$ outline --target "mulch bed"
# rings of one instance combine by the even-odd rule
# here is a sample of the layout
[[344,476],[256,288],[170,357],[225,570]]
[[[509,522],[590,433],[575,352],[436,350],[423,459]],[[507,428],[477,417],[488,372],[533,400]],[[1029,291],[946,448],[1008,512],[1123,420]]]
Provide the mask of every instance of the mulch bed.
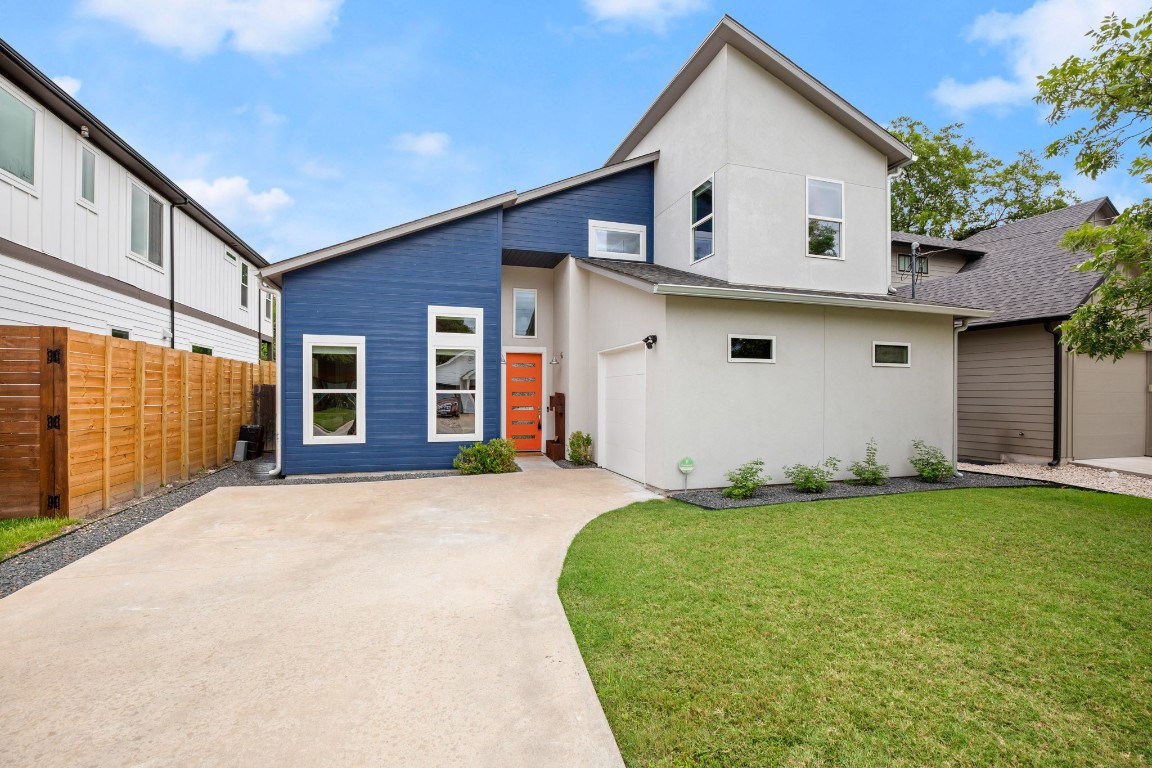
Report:
[[724,497],[720,488],[690,490],[668,494],[672,498],[706,508],[716,510],[799,502],[898,494],[902,493],[945,490],[964,488],[986,488],[1052,486],[1047,482],[997,475],[968,472],[959,477],[954,477],[942,483],[927,483],[915,477],[890,478],[883,486],[868,486],[852,484],[842,481],[832,482],[827,492],[814,494],[797,491],[792,485],[769,485],[760,487],[752,498],[741,500]]

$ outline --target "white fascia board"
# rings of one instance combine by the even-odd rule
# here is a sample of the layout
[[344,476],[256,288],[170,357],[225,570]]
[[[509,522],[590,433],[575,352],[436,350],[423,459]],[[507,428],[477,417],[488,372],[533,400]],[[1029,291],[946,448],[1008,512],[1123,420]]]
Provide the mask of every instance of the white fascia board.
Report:
[[652,128],[673,106],[725,45],[730,45],[805,98],[887,157],[889,170],[894,170],[913,162],[914,154],[910,148],[829,88],[731,17],[725,15],[704,41],[677,73],[609,158],[609,164],[618,162],[626,157]]
[[589,172],[520,193],[515,200],[506,207],[521,204],[603,178],[654,162],[659,158],[659,150],[632,159],[604,166]]
[[971,308],[885,301],[822,294],[798,294],[779,291],[735,288],[708,287],[668,284],[651,285],[651,292],[662,295],[759,301],[781,303],[803,304],[919,313],[924,314],[939,314],[970,318],[987,318],[993,316],[991,311]]
[[305,267],[355,251],[462,218],[494,208],[503,207],[516,200],[517,196],[513,190],[505,193],[354,239],[272,264],[260,270],[260,277],[265,279],[276,278],[284,273]]

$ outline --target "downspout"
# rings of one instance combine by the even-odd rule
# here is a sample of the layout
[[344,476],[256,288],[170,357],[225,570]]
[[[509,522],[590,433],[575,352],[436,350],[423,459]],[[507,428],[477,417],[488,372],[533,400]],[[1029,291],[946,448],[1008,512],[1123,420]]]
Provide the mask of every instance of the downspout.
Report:
[[886,209],[888,237],[886,248],[886,259],[885,259],[887,294],[895,294],[896,290],[892,282],[892,266],[891,262],[892,254],[892,227],[891,220],[892,198],[892,186],[893,180],[900,177],[903,173],[902,167],[887,175],[887,186]]
[[170,285],[170,344],[171,348],[176,349],[176,327],[175,296],[176,283],[175,278],[175,256],[174,215],[177,207],[188,205],[189,201],[185,198],[183,202],[170,204],[169,209],[169,263]]
[[1062,428],[1063,370],[1063,353],[1060,328],[1051,321],[1046,321],[1043,328],[1053,335],[1053,435],[1052,460],[1048,465],[1055,467],[1060,465],[1061,461]]
[[282,471],[282,438],[283,426],[282,422],[283,410],[282,406],[284,382],[283,378],[282,349],[283,324],[281,319],[282,309],[282,292],[276,289],[270,281],[262,280],[263,288],[274,296],[273,324],[274,328],[276,384],[276,424],[275,447],[275,465],[266,475],[268,479],[279,477]]
[[958,364],[958,343],[959,334],[968,329],[970,320],[964,317],[958,325],[954,325],[953,366],[953,396],[954,400],[953,421],[953,438],[952,442],[953,468],[955,476],[962,476],[957,468],[958,460],[958,423],[959,419]]

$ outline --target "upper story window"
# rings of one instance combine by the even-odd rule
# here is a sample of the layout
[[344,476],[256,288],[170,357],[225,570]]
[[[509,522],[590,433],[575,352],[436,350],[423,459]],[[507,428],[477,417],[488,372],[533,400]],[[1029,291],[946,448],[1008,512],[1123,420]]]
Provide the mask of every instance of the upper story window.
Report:
[[517,338],[535,338],[537,334],[536,329],[537,303],[537,291],[533,289],[522,289],[518,288],[513,290],[514,320],[513,336]]
[[241,262],[240,267],[240,304],[242,308],[246,310],[249,305],[249,265],[245,262]]
[[[912,254],[898,254],[898,273],[910,273],[912,270]],[[916,270],[917,274],[924,275],[928,275],[928,258],[925,254],[916,256]]]
[[710,178],[693,191],[691,204],[692,230],[692,261],[698,261],[714,254],[714,238],[713,179]]
[[646,226],[589,220],[589,256],[604,258],[646,261]]
[[728,362],[748,362],[775,363],[775,336],[729,334],[728,339]]
[[164,206],[161,200],[134,182],[131,185],[130,242],[130,250],[132,254],[141,258],[158,267],[163,267],[163,236],[164,232],[163,219]]
[[0,172],[17,181],[30,187],[34,187],[36,183],[36,139],[39,110],[20,97],[0,85]]
[[263,303],[264,307],[264,316],[266,320],[270,321],[273,319],[274,307],[274,297],[272,293],[268,292],[264,292],[263,295],[264,299]]
[[842,259],[843,209],[843,182],[809,177],[807,181],[807,239],[809,256]]
[[455,442],[483,440],[483,308],[429,306],[428,339],[428,442]]
[[96,153],[91,149],[80,142],[78,146],[78,178],[79,182],[78,197],[80,201],[90,207],[95,206],[96,200]]

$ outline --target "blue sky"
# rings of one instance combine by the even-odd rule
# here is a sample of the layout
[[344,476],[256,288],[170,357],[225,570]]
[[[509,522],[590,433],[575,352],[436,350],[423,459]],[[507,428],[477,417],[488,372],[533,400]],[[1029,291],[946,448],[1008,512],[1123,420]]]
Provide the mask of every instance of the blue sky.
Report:
[[[1113,10],[1132,17],[1143,5],[1137,0],[986,0],[871,3],[830,0],[819,4],[694,0],[554,0],[550,2],[373,2],[353,0],[0,0],[0,35],[75,97],[269,259],[281,259],[511,189],[524,190],[600,166],[724,12],[728,13],[882,124],[905,113],[936,127],[960,120],[981,146],[1004,158],[1025,147],[1038,150],[1062,132],[1044,125],[1042,109],[1031,103],[1035,73],[1087,47],[1082,34]],[[1094,183],[1075,176],[1069,159],[1050,163],[1085,198],[1109,193],[1122,206],[1147,193],[1121,172]]]

